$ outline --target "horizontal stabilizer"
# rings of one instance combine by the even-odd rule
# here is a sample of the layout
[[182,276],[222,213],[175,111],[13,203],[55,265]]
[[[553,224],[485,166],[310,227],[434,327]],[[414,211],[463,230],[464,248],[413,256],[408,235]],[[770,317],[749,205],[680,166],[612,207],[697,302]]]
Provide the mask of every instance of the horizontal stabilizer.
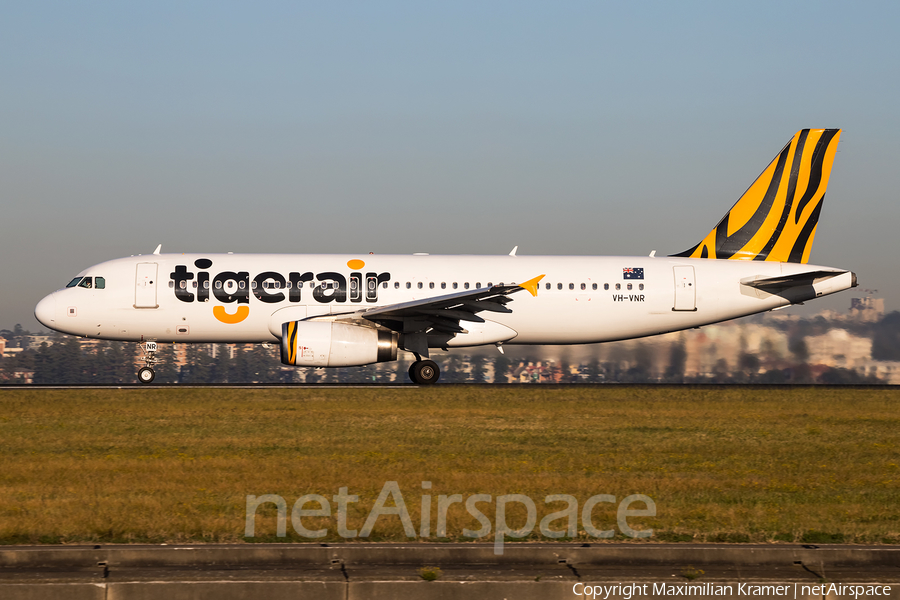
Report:
[[805,285],[811,285],[817,280],[832,278],[846,273],[848,271],[832,270],[820,270],[773,277],[762,278],[754,277],[741,280],[741,284],[751,287],[768,291],[778,290]]

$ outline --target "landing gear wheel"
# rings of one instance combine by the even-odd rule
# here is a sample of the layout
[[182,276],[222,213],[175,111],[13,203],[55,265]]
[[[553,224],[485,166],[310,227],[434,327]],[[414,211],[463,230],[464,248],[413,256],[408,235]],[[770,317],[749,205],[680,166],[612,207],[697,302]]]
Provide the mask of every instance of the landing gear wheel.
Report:
[[428,385],[436,383],[439,379],[440,371],[437,364],[433,361],[429,360],[415,362],[410,369],[411,379],[416,383],[424,385]]
[[154,380],[155,376],[155,371],[151,368],[147,367],[143,367],[137,372],[138,379],[141,383],[145,384],[149,384]]
[[408,375],[410,380],[415,383],[416,381],[414,371],[415,373],[415,365],[418,363],[414,363],[412,364],[411,364],[408,370]]

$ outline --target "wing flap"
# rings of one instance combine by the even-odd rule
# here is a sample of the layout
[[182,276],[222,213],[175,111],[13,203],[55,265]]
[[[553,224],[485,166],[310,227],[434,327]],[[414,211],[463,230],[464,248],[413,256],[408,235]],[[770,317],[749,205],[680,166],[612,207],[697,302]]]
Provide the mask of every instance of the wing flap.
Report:
[[481,323],[485,322],[485,320],[471,312],[463,310],[453,309],[445,309],[441,310],[437,309],[434,310],[422,308],[424,309],[419,309],[421,314],[430,315],[462,321],[467,321]]

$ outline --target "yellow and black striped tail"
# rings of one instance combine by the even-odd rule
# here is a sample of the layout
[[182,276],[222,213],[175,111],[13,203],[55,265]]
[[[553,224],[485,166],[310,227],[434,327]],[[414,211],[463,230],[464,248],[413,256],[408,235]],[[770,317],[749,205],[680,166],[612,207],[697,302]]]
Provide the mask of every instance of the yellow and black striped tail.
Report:
[[673,255],[678,257],[807,263],[840,135],[840,129],[805,129],[797,132],[794,136],[719,223],[699,244],[684,252]]

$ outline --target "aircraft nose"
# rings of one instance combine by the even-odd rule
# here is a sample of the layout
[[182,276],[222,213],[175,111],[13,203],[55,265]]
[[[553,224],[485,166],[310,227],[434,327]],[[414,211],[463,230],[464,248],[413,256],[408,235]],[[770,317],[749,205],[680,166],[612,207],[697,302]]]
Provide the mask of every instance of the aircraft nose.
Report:
[[36,318],[40,323],[49,328],[54,328],[56,315],[56,294],[51,294],[42,299],[37,305],[34,312]]

